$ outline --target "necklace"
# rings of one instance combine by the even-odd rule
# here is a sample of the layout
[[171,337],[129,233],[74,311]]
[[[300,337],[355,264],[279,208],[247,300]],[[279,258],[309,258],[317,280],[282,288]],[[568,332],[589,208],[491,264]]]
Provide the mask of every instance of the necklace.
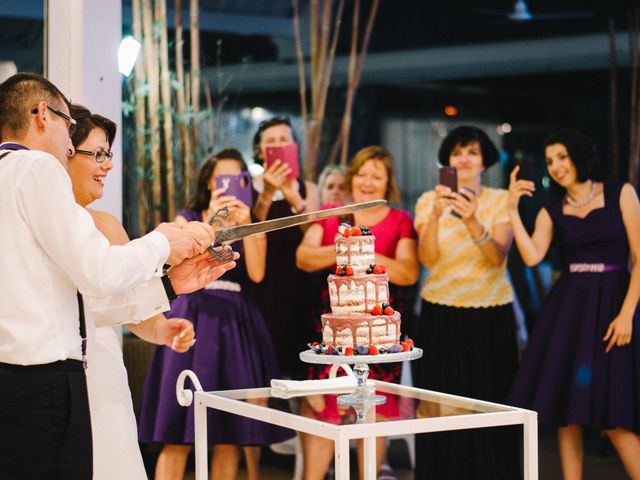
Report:
[[578,201],[574,199],[567,193],[565,196],[565,201],[571,206],[575,208],[580,208],[586,206],[595,197],[596,189],[595,182],[591,181],[591,186],[588,195],[582,200]]

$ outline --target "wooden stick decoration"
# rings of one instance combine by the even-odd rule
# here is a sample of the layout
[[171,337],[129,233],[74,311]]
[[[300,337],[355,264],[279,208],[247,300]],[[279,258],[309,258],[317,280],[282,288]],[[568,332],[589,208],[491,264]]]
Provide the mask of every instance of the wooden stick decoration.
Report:
[[175,201],[175,185],[173,143],[172,97],[171,92],[171,83],[169,67],[167,23],[167,19],[166,0],[156,0],[158,13],[159,37],[159,48],[161,79],[161,105],[163,117],[164,151],[166,179],[167,209],[167,216],[169,220],[173,220],[176,214]]
[[147,76],[149,87],[148,99],[149,105],[150,134],[152,173],[153,173],[152,186],[153,217],[151,226],[159,224],[161,220],[160,207],[162,201],[161,192],[160,140],[160,122],[158,108],[159,101],[157,47],[153,31],[153,12],[151,0],[142,0],[143,26],[144,30],[145,56]]
[[187,112],[186,109],[185,88],[183,46],[184,46],[182,19],[182,13],[181,0],[175,0],[174,6],[175,16],[175,47],[176,69],[176,78],[178,86],[176,97],[176,115],[178,123],[179,141],[179,160],[181,164],[182,178],[183,178],[182,189],[183,196],[182,200],[184,205],[188,201],[186,185],[189,177],[187,170],[191,157],[191,145],[189,137]]
[[[200,64],[199,20],[199,4],[198,0],[190,0],[190,14],[191,64],[191,110],[193,117],[193,127],[191,131],[191,148],[194,153],[198,152],[198,114],[200,111],[200,85],[201,81]],[[194,179],[194,169],[191,161],[189,161],[187,171],[185,177],[185,187],[188,197],[190,196],[192,183]]]
[[[145,132],[146,118],[146,110],[145,97],[141,93],[144,84],[145,74],[145,62],[141,61],[136,61],[134,66],[135,70],[135,81],[134,94],[136,99],[135,122],[136,156],[136,161],[138,176],[137,186],[138,210],[138,233],[143,234],[147,231],[148,221],[147,221],[150,210],[147,192],[148,192],[148,184],[146,174],[148,168],[147,163],[147,158],[145,150],[146,136]],[[143,49],[142,54],[146,57],[143,44],[143,36],[141,14],[141,0],[132,0],[133,28],[133,35],[140,43]]]

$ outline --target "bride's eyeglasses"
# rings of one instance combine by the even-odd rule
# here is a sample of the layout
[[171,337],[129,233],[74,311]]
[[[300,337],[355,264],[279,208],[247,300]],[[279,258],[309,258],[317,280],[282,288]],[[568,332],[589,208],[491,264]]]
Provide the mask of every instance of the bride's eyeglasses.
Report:
[[89,156],[94,158],[95,162],[99,164],[103,163],[105,160],[112,161],[113,153],[109,151],[106,151],[101,149],[94,151],[82,150],[76,149],[75,152],[81,154]]

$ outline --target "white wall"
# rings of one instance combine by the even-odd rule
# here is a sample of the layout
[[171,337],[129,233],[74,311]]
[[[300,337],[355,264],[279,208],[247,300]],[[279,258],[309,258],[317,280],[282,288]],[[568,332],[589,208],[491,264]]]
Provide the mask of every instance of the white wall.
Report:
[[[44,0],[48,3],[46,20],[48,29],[45,48],[45,75],[74,103],[81,103],[92,111],[115,121],[120,129],[122,125],[121,118],[122,77],[118,70],[117,52],[121,37],[122,23],[121,0]],[[91,206],[109,212],[121,220],[122,208],[122,143],[120,130],[112,148],[114,155],[114,167],[107,180],[104,198]]]

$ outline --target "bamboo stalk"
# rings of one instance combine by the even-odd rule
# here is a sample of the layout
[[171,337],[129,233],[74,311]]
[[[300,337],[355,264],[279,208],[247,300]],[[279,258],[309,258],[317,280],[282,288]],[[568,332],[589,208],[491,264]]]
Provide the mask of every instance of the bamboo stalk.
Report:
[[166,0],[155,0],[158,7],[158,22],[160,26],[160,46],[159,50],[160,56],[161,86],[161,100],[163,119],[164,146],[166,166],[167,206],[167,216],[169,220],[173,220],[176,214],[175,203],[175,183],[174,166],[173,143],[173,130],[171,84],[169,66]]
[[176,116],[178,124],[179,140],[179,154],[183,179],[182,186],[182,200],[185,205],[187,201],[187,190],[186,186],[187,180],[187,166],[190,162],[191,154],[191,145],[189,139],[188,122],[187,117],[185,95],[184,60],[183,53],[184,41],[183,37],[182,14],[181,0],[175,0],[174,6],[175,16],[175,47],[176,69],[176,79],[178,85],[176,99]]
[[[136,61],[134,66],[135,70],[135,82],[134,93],[136,101],[135,119],[136,145],[136,162],[138,174],[137,185],[138,213],[137,217],[138,223],[138,233],[143,234],[147,231],[148,205],[147,197],[148,187],[146,175],[147,168],[147,158],[145,150],[146,134],[145,135],[146,115],[146,109],[145,98],[141,93],[143,89],[145,74],[145,63],[142,61]],[[133,35],[140,43],[143,49],[142,54],[145,55],[143,43],[143,39],[140,0],[132,0],[133,28]]]
[[145,58],[147,75],[149,87],[149,113],[151,156],[152,171],[153,177],[152,182],[152,199],[153,217],[152,224],[156,225],[161,222],[161,217],[159,208],[162,200],[161,195],[160,139],[160,121],[157,107],[159,103],[157,48],[153,28],[153,13],[151,0],[142,0],[142,7],[145,49]]
[[[193,122],[191,132],[191,144],[192,152],[198,153],[198,114],[200,111],[200,84],[201,80],[200,65],[199,19],[199,4],[198,0],[190,0],[190,28],[191,50],[190,54],[191,62],[191,72],[190,76],[191,80],[191,111],[193,115]],[[192,162],[190,160],[189,164],[188,175],[185,179],[185,184],[188,196],[190,196],[192,183],[194,179],[194,171]]]
[[363,41],[355,67],[354,76],[350,79],[348,89],[347,98],[343,120],[342,141],[341,160],[341,164],[346,164],[347,160],[352,113],[353,105],[357,88],[358,88],[370,40],[371,35],[379,4],[379,0],[374,0],[369,13]]
[[299,82],[299,90],[301,113],[306,139],[307,133],[307,126],[308,118],[306,94],[306,83],[304,63],[301,41],[301,36],[299,24],[299,13],[298,0],[292,0],[293,10],[293,18],[294,34]]

